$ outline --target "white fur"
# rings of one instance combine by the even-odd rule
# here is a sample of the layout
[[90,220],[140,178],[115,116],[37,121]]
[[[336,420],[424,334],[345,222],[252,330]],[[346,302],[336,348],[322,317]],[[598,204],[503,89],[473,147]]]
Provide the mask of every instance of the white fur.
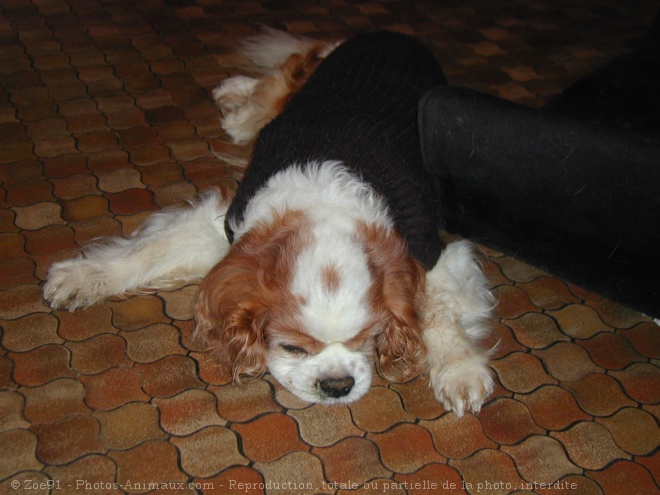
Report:
[[294,35],[286,32],[264,27],[262,33],[247,38],[241,41],[238,52],[240,54],[255,64],[257,68],[266,69],[271,69],[278,66],[293,54],[298,54],[303,55],[312,48],[316,41],[306,37]]
[[[365,394],[371,384],[372,348],[351,350],[342,345],[370,320],[365,298],[372,282],[367,259],[355,228],[358,221],[393,227],[381,198],[337,162],[309,165],[305,170],[295,167],[277,175],[253,199],[237,232],[243,233],[261,223],[272,221],[274,213],[286,210],[303,210],[312,222],[312,241],[298,257],[291,287],[292,293],[305,299],[299,316],[303,328],[327,347],[316,355],[295,355],[276,348],[268,351],[267,362],[272,374],[302,400],[325,403],[351,403]],[[135,234],[126,239],[114,238],[84,250],[82,258],[54,263],[43,293],[52,306],[73,309],[94,303],[110,296],[147,287],[158,288],[180,281],[203,277],[230,249],[222,227],[228,203],[218,192],[211,192],[190,208],[165,210],[152,216]],[[470,242],[460,241],[449,245],[427,277],[423,337],[427,348],[431,385],[438,400],[459,416],[468,411],[477,412],[494,386],[486,354],[474,344],[485,335],[492,302],[485,279],[474,257]],[[319,381],[328,377],[351,377],[355,382],[348,394],[337,397],[325,396],[319,390]],[[340,289],[330,294],[322,288],[321,271],[328,266],[336,267],[341,281]]]
[[[371,188],[336,161],[289,168],[273,177],[249,202],[243,221],[231,225],[237,241],[250,231],[271,222],[288,211],[302,211],[311,226],[309,239],[294,263],[290,292],[302,302],[297,319],[303,329],[325,347],[316,353],[286,351],[285,342],[268,347],[265,361],[273,376],[298,397],[309,402],[350,403],[365,395],[372,381],[373,341],[356,350],[345,345],[372,317],[365,301],[372,281],[368,260],[356,228],[359,223],[394,229],[386,204]],[[222,228],[228,203],[219,193],[210,193],[191,208],[166,210],[153,216],[129,239],[111,239],[83,250],[83,257],[53,264],[43,294],[52,306],[72,309],[87,306],[111,296],[147,288],[157,288],[205,276],[231,249]],[[492,374],[488,366],[488,354],[476,345],[487,333],[492,301],[486,280],[476,260],[470,243],[462,241],[450,244],[427,275],[422,318],[422,337],[426,347],[431,386],[439,402],[459,416],[469,411],[477,413],[493,388]],[[235,142],[248,142],[272,118],[273,102],[286,91],[278,64],[292,53],[304,53],[314,42],[272,30],[243,44],[243,53],[265,71],[260,79],[240,76],[225,80],[212,94],[224,114],[222,125]],[[328,395],[321,384],[327,379],[351,380],[342,394]],[[323,270],[332,266],[341,282],[336,292],[323,287]],[[324,56],[337,45],[327,45]]]
[[488,354],[475,344],[489,333],[488,323],[493,305],[493,298],[489,291],[486,279],[473,254],[473,245],[467,241],[458,241],[448,245],[436,265],[427,275],[427,301],[425,329],[422,335],[427,348],[430,373],[430,384],[437,398],[446,408],[454,411],[459,417],[466,411],[478,412],[484,400],[493,390],[492,374],[488,366]]
[[[228,78],[212,91],[213,99],[224,115],[220,124],[235,144],[245,144],[251,142],[259,132],[277,113],[277,103],[288,96],[291,91],[286,79],[291,70],[284,67],[285,61],[293,55],[304,55],[315,46],[319,46],[319,42],[312,39],[268,28],[260,34],[243,40],[238,51],[242,55],[251,61],[262,74],[258,79],[241,75]],[[324,42],[321,46],[318,58],[326,58],[341,42]]]
[[[364,352],[351,351],[338,342],[330,344],[318,354],[310,357],[298,357],[277,353],[269,353],[268,358],[268,367],[272,375],[284,386],[295,395],[306,402],[330,404],[354,402],[367,393],[371,386],[372,378],[372,361],[371,356]],[[356,380],[349,394],[339,397],[326,397],[319,389],[319,380],[331,376],[340,377],[352,377]]]
[[83,249],[81,258],[62,261],[52,264],[48,274],[48,280],[44,287],[44,296],[53,308],[63,307],[73,310],[80,307],[85,307],[112,296],[148,288],[165,288],[180,282],[204,277],[213,266],[224,257],[229,249],[229,244],[224,231],[224,221],[229,202],[217,191],[213,190],[206,193],[199,202],[185,208],[173,208],[154,214],[135,232],[128,238],[115,237],[102,240]]

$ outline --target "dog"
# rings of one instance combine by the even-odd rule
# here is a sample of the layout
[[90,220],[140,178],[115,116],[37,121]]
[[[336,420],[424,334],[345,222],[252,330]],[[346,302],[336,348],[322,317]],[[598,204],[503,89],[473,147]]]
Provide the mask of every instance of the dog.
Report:
[[494,387],[487,352],[477,344],[488,332],[493,300],[472,244],[462,240],[444,245],[439,234],[439,204],[433,178],[424,170],[417,134],[417,103],[423,92],[447,80],[429,50],[411,37],[386,31],[364,34],[339,43],[319,42],[271,30],[247,40],[242,49],[262,68],[258,77],[236,76],[225,80],[212,94],[224,114],[222,126],[236,143],[254,142],[253,157],[235,196],[219,190],[208,191],[190,206],[156,212],[128,238],[112,238],[83,249],[81,257],[56,263],[50,268],[43,295],[52,307],[73,309],[88,306],[107,297],[148,288],[156,289],[195,279],[202,279],[195,307],[196,337],[220,360],[230,365],[235,383],[270,372],[289,392],[309,403],[346,404],[360,399],[370,389],[374,368],[388,380],[403,380],[427,372],[436,398],[457,416],[478,411]]

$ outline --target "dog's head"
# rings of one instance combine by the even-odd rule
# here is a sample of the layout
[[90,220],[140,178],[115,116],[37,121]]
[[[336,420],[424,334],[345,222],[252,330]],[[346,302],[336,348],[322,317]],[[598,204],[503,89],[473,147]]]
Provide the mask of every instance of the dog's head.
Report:
[[332,228],[311,222],[303,212],[293,211],[275,217],[273,221],[250,230],[236,242],[225,259],[221,261],[203,281],[196,306],[197,336],[203,340],[214,354],[231,366],[235,382],[261,375],[267,370],[293,394],[308,402],[349,403],[363,396],[370,387],[375,355],[380,372],[389,379],[400,378],[415,371],[425,355],[419,331],[419,312],[425,279],[424,267],[408,255],[403,239],[397,233],[380,226],[353,223],[330,242],[319,242],[329,236],[319,235],[319,229]]

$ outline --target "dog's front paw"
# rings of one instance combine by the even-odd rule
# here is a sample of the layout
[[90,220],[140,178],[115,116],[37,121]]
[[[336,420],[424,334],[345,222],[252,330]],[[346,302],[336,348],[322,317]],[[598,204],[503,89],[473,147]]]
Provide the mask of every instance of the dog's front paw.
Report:
[[72,310],[90,305],[111,295],[108,291],[107,279],[100,270],[86,259],[74,259],[55,263],[49,270],[47,282],[44,286],[43,293],[45,299],[52,308],[62,308]]
[[225,80],[212,91],[212,96],[216,104],[225,116],[247,104],[248,101],[257,83],[256,79],[244,76],[235,76]]
[[477,359],[453,363],[449,366],[431,368],[430,374],[430,384],[438,401],[442,403],[446,410],[452,410],[459,418],[466,412],[478,413],[485,399],[492,393],[494,386],[491,370],[485,362]]

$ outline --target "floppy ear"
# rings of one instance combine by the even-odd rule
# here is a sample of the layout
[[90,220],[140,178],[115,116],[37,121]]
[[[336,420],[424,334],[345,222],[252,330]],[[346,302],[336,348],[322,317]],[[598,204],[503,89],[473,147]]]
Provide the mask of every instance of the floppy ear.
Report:
[[267,308],[260,296],[257,275],[259,268],[250,258],[231,250],[227,257],[215,266],[201,284],[195,308],[196,327],[194,337],[202,341],[206,348],[219,360],[231,367],[234,381],[240,383],[242,377],[258,377],[266,371],[266,344],[264,340],[264,328],[267,316]]
[[214,267],[201,284],[195,308],[197,325],[194,337],[200,339],[217,358],[231,367],[234,381],[241,383],[241,377],[258,377],[266,371],[267,336],[266,327],[273,310],[284,307],[292,298],[288,288],[295,260],[302,246],[306,231],[304,227],[304,215],[299,212],[288,212],[280,216],[276,214],[271,223],[259,226],[243,235],[232,247],[228,255]]
[[425,285],[425,271],[421,263],[409,255],[403,239],[397,232],[387,230],[381,227],[369,226],[365,228],[366,250],[370,260],[372,272],[375,282],[372,297],[372,303],[383,312],[387,322],[385,328],[376,338],[376,346],[379,368],[384,377],[391,381],[408,378],[412,374],[420,371],[424,366],[426,351],[421,336],[421,313],[423,304]]

